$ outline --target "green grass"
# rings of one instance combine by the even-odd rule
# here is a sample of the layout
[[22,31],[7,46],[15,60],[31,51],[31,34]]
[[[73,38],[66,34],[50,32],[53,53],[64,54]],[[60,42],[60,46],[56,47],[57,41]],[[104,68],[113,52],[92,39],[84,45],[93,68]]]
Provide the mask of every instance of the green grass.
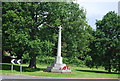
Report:
[[[110,73],[106,72],[103,68],[95,69],[97,68],[92,69],[85,67],[79,67],[71,66],[73,67],[69,66],[71,68],[72,72],[73,73],[57,73],[43,72],[43,68],[44,70],[48,65],[43,64],[37,65],[38,68],[37,69],[33,69],[27,68],[28,65],[26,64],[21,65],[23,66],[23,70],[22,75],[34,76],[38,76],[51,77],[59,77],[74,78],[118,78],[118,74],[120,77],[120,74],[116,73],[112,73],[114,72]],[[15,71],[11,72],[11,64],[4,63],[3,65],[2,63],[2,74],[9,74],[18,75],[20,74],[19,69],[19,65],[14,65],[14,70]]]

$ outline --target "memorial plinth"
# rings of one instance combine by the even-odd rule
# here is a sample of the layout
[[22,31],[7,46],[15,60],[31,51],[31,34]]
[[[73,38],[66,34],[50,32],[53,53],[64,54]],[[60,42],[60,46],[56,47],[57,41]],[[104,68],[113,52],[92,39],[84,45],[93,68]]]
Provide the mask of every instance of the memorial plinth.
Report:
[[43,71],[48,72],[62,73],[71,73],[71,70],[65,65],[67,64],[63,64],[61,54],[61,27],[62,29],[61,25],[59,28],[59,32],[58,43],[57,55],[54,62],[51,66],[49,66]]

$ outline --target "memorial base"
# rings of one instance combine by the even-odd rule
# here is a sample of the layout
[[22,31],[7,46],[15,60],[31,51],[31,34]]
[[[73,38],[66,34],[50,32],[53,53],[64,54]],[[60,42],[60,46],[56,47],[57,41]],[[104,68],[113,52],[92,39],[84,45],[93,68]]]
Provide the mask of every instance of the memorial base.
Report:
[[[59,66],[62,66],[63,66],[63,67],[59,67],[58,66],[56,67],[48,66],[45,70],[44,68],[44,72],[48,72],[59,73],[71,73],[71,70],[63,70],[59,68],[63,68],[64,67],[63,65],[66,65],[64,64],[60,65],[60,63]],[[57,65],[58,65],[58,64],[54,64]]]
[[71,70],[69,69],[61,69],[67,66],[65,65],[67,64],[62,64],[62,57],[56,57],[55,62],[53,65],[49,66],[45,69],[44,68],[44,72],[48,72],[61,73],[71,73]]

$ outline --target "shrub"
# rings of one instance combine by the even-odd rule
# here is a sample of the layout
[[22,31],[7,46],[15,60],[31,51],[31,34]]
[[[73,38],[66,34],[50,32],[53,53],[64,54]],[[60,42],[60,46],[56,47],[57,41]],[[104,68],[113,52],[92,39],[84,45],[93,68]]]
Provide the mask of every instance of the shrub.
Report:
[[43,64],[41,63],[46,64],[50,64],[54,63],[54,59],[56,59],[54,57],[44,56],[41,56],[37,57],[37,63]]

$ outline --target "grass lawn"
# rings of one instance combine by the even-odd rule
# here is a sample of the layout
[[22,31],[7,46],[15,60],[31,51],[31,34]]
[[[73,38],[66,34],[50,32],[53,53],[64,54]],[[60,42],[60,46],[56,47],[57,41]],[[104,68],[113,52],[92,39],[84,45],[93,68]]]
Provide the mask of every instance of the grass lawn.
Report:
[[[43,64],[37,65],[37,69],[33,69],[27,68],[28,65],[26,64],[21,65],[23,66],[23,70],[22,75],[37,76],[52,77],[58,77],[73,78],[120,78],[120,77],[117,76],[120,76],[120,74],[116,73],[110,73],[106,72],[103,68],[95,69],[97,68],[91,69],[86,67],[82,67],[68,66],[71,68],[72,72],[73,73],[57,73],[43,72],[43,68],[44,70],[48,65]],[[20,74],[19,69],[19,65],[14,65],[14,70],[15,71],[11,72],[11,64],[5,63],[3,64],[2,65],[2,74],[11,74],[15,75]]]

